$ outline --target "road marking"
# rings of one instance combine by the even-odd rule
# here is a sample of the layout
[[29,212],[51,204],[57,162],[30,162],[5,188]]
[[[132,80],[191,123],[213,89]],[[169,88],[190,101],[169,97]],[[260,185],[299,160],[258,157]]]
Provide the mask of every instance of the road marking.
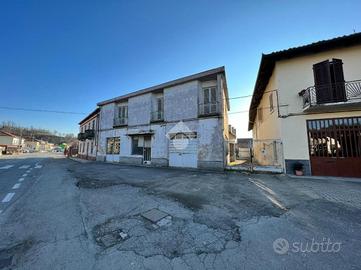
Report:
[[15,165],[5,165],[7,166],[0,167],[0,169],[8,169],[14,166]]
[[18,181],[21,182],[25,179],[22,177],[21,179],[20,177]]
[[3,211],[4,210],[0,210],[0,215]]
[[277,197],[277,194],[271,189],[256,179],[248,178],[250,179],[248,180],[261,189],[261,193],[269,200],[270,200],[272,204],[285,211],[287,211],[287,208],[281,203]]
[[30,169],[26,171],[26,173],[30,173],[32,171]]
[[21,183],[17,183],[11,188],[14,189],[18,189],[20,187]]
[[25,177],[29,174],[26,173],[21,176],[24,177]]
[[39,169],[42,168],[42,165],[37,165],[36,164],[35,169]]
[[29,165],[23,165],[18,168],[20,169],[27,169],[31,166]]
[[15,194],[16,193],[8,193],[4,198],[2,201],[4,203],[8,202],[12,199]]

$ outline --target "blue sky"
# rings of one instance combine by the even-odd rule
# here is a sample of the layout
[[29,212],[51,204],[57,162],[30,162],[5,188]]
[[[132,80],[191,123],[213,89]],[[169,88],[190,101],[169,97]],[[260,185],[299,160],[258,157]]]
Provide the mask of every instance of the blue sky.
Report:
[[[0,8],[0,106],[79,112],[87,113],[93,110],[99,101],[208,69],[225,65],[230,97],[252,94],[262,52],[267,53],[320,40],[361,31],[361,1],[214,1],[196,0],[108,1],[36,1],[1,0]],[[0,110],[0,122],[10,120],[22,125],[41,127],[68,133],[77,133],[77,123],[84,115],[76,115]],[[247,113],[230,114],[231,123],[236,126],[239,137],[247,136]],[[230,112],[247,111],[250,99],[232,99]]]

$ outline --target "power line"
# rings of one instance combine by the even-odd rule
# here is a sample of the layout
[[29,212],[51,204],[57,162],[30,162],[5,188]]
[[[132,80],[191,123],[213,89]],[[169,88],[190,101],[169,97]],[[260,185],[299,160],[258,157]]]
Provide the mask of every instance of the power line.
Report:
[[63,111],[52,110],[40,109],[32,109],[28,108],[12,107],[0,106],[0,109],[8,110],[25,111],[40,112],[51,113],[66,114],[83,115],[88,114],[86,113],[79,112]]
[[[39,112],[48,113],[68,114],[79,115],[85,115],[88,113],[79,112],[63,111],[53,110],[39,109],[35,109],[19,107],[14,107],[0,106],[0,109],[6,110],[21,111]],[[233,97],[227,99],[230,100],[239,99],[252,97],[252,95],[245,95],[243,96]],[[231,114],[242,113],[249,112],[247,111],[241,111],[239,112],[233,112],[228,114]]]

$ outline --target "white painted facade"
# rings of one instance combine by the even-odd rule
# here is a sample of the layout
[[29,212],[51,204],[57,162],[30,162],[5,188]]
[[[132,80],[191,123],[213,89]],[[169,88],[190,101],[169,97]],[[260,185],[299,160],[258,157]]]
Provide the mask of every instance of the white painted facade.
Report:
[[[154,87],[149,91],[145,91],[140,94],[136,93],[120,97],[113,101],[99,103],[100,108],[99,121],[99,143],[97,151],[97,160],[130,164],[150,164],[156,166],[165,166],[222,169],[227,162],[226,141],[224,134],[224,127],[229,125],[226,115],[229,109],[227,102],[222,102],[222,97],[227,96],[226,82],[223,68],[212,72],[208,72],[193,79],[180,79],[175,83],[170,82]],[[200,113],[200,110],[208,110],[208,104],[203,106],[205,87],[214,89],[211,95],[215,94],[213,101],[216,105],[212,110],[216,108],[215,113]],[[123,106],[127,106],[127,120],[119,120],[123,114],[119,112]],[[189,142],[186,148],[178,148],[174,146],[185,142]],[[177,130],[180,124],[183,129]],[[174,136],[179,133],[184,135]],[[118,118],[116,124],[114,118]]]
[[[98,133],[97,134],[98,126],[98,118],[99,114],[98,114],[97,110],[93,112],[82,121],[79,124],[79,133],[78,137],[79,141],[78,146],[78,157],[85,159],[95,160],[96,158],[97,151]],[[94,135],[87,136],[87,132],[89,132],[89,131]]]

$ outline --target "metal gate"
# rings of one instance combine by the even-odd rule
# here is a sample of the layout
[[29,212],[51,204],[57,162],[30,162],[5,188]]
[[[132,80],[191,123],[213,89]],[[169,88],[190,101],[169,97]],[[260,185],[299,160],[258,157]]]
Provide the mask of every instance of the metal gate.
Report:
[[309,151],[312,175],[331,176],[361,177],[361,117],[350,117],[348,118],[336,118],[328,119],[308,120],[307,123]]

